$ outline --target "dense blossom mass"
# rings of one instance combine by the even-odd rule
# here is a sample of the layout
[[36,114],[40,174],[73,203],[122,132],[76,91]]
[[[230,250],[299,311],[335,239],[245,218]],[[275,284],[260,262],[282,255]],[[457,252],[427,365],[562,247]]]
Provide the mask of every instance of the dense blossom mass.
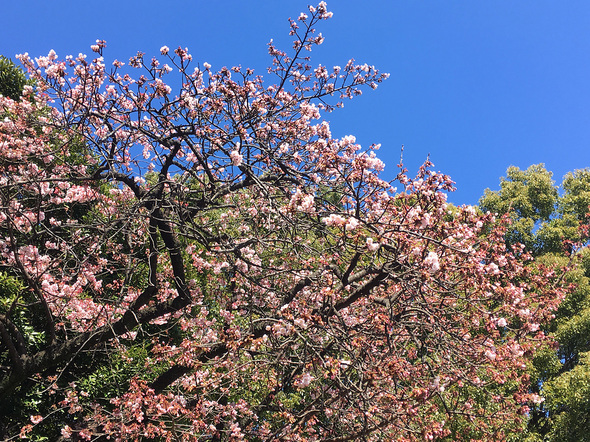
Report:
[[521,247],[505,248],[503,222],[469,207],[454,208],[445,202],[453,183],[426,163],[412,180],[402,168],[392,183],[378,177],[384,165],[377,157],[378,144],[363,150],[352,135],[334,139],[322,116],[367,87],[374,88],[387,77],[371,66],[348,62],[342,67],[311,66],[306,54],[324,39],[313,28],[331,16],[323,2],[289,23],[294,41],[290,54],[269,43],[271,85],[248,69],[197,65],[186,49],[161,47],[160,58],[146,59],[142,53],[108,68],[103,58],[104,40],[91,47],[96,56],[21,58],[36,86],[26,86],[19,101],[0,96],[0,287],[7,294],[0,307],[0,396],[13,398],[14,407],[4,403],[3,438],[53,434],[69,440],[141,440],[294,441],[498,439],[519,428],[529,405],[543,399],[529,392],[525,367],[534,350],[546,339],[539,326],[550,319],[563,294],[560,281],[540,265],[533,265]]

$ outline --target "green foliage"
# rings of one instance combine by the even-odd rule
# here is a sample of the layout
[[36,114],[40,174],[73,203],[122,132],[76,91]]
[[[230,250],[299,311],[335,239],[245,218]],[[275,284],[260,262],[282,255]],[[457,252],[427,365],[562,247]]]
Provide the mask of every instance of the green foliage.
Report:
[[21,69],[12,62],[12,60],[3,56],[0,56],[0,94],[6,97],[8,97],[14,100],[20,100],[25,85],[29,84],[29,82]]
[[480,201],[480,207],[485,210],[501,213],[515,212],[517,219],[529,218],[536,221],[549,219],[553,213],[559,195],[552,179],[552,173],[546,170],[543,164],[531,165],[526,171],[522,171],[518,167],[512,166],[507,169],[507,177],[501,177],[500,191],[493,191],[486,189],[483,197]]
[[570,270],[562,277],[575,287],[555,313],[555,319],[545,331],[553,335],[559,346],[557,351],[553,348],[546,348],[536,354],[531,372],[531,388],[545,398],[545,402],[533,406],[529,418],[528,431],[517,439],[528,442],[545,441],[570,441],[574,442],[590,440],[590,434],[587,430],[590,425],[590,252],[587,247],[572,256],[571,252],[579,248],[584,241],[581,230],[582,224],[586,222],[590,203],[590,169],[577,170],[566,175],[561,185],[561,196],[552,179],[552,174],[540,164],[531,166],[525,172],[513,166],[508,169],[506,178],[501,178],[500,190],[494,191],[487,189],[480,201],[480,209],[509,215],[512,222],[506,237],[507,244],[522,243],[537,256],[537,262],[556,270],[556,278],[561,277],[561,269],[570,266]]
[[559,210],[562,215],[569,214],[577,217],[578,220],[583,221],[588,213],[590,204],[590,169],[587,168],[582,170],[578,170],[568,173],[564,178],[562,185],[564,193],[563,197],[559,200]]
[[[502,440],[502,438],[498,437],[490,439],[489,429],[483,427],[468,417],[460,414],[452,415],[454,410],[453,403],[448,403],[444,408],[454,417],[449,420],[451,434],[442,440],[449,442],[460,440]],[[464,402],[469,401],[472,405],[474,410],[492,410],[496,413],[502,413],[503,401],[494,402],[490,401],[489,386],[476,387],[472,386],[462,389],[453,389],[453,392],[449,392],[455,397],[457,402]],[[523,431],[525,423],[523,419],[519,418],[505,422],[503,430],[509,434],[519,434]],[[515,383],[509,380],[502,386],[498,386],[494,387],[494,396],[500,398],[502,394],[506,394],[511,391],[514,391]],[[485,376],[484,372],[481,376]]]
[[541,225],[535,235],[534,243],[535,249],[538,253],[561,253],[564,249],[564,241],[575,242],[579,241],[580,237],[580,223],[577,217],[570,213],[559,214],[560,217],[546,222]]
[[[109,398],[126,392],[131,378],[142,376],[149,380],[156,378],[167,367],[163,364],[149,365],[149,345],[143,341],[131,346],[123,353],[110,352],[106,353],[99,352],[82,355],[80,361],[71,362],[78,374],[87,373],[79,378],[69,377],[66,373],[54,377],[56,394],[47,395],[45,391],[52,390],[53,386],[42,381],[41,377],[22,386],[2,408],[1,412],[5,417],[5,425],[10,426],[12,422],[29,421],[29,416],[40,415],[44,416],[44,420],[35,426],[27,436],[27,440],[40,441],[58,440],[64,421],[73,427],[79,418],[71,413],[59,403],[64,397],[60,390],[66,389],[75,395],[81,405],[89,398],[102,398],[104,407],[109,405]],[[150,371],[145,370],[150,365]]]
[[12,306],[20,294],[23,288],[22,282],[16,278],[11,276],[4,272],[0,273],[0,311],[3,313],[7,312]]
[[[124,353],[112,353],[103,361],[96,365],[96,369],[77,384],[79,391],[83,391],[91,397],[101,397],[108,398],[120,395],[127,391],[129,380],[138,375],[145,373],[145,367],[149,352],[149,346],[142,341],[136,345],[131,347]],[[158,370],[151,375],[155,378],[158,374]]]
[[[22,334],[26,346],[30,349],[36,349],[44,342],[45,333],[39,327],[38,315],[42,314],[40,307],[35,301],[30,292],[25,290],[25,286],[21,280],[4,272],[0,272],[0,315],[10,316],[11,321]],[[4,361],[8,356],[7,350],[0,353],[0,361]]]
[[590,441],[590,433],[588,429],[590,425],[590,352],[580,353],[579,363],[572,369],[546,382],[543,386],[543,391],[548,405],[546,410],[550,413],[552,424],[551,431],[545,436],[545,440],[558,441],[574,441],[579,442]]
[[481,210],[501,214],[510,214],[512,224],[507,233],[507,243],[522,243],[530,250],[535,251],[539,249],[538,239],[534,233],[535,228],[539,223],[550,221],[554,213],[558,200],[558,191],[552,178],[552,173],[546,170],[543,164],[531,165],[526,171],[522,171],[518,167],[512,166],[508,168],[506,177],[500,178],[500,190],[496,191],[486,189],[479,203]]

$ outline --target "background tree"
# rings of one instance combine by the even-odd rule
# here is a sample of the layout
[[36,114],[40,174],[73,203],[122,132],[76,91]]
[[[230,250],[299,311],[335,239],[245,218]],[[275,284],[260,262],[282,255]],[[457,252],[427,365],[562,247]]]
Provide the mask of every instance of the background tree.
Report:
[[10,98],[14,100],[19,100],[26,84],[27,84],[27,79],[25,73],[8,58],[4,56],[0,55],[0,95]]
[[[541,237],[536,235],[536,227],[548,222],[554,214],[558,198],[558,191],[552,179],[552,173],[546,170],[542,164],[530,166],[526,171],[522,171],[517,167],[512,166],[507,169],[507,177],[500,178],[500,191],[491,191],[487,188],[479,203],[482,210],[510,216],[511,224],[507,233],[507,242],[511,244],[520,243],[525,245],[529,251],[536,253],[544,247]],[[561,243],[558,246],[561,251]]]
[[[128,70],[117,60],[109,73],[102,58],[105,42],[91,46],[97,56],[91,61],[82,55],[61,62],[53,52],[34,61],[20,57],[38,86],[24,91],[32,100],[0,99],[5,118],[0,124],[0,235],[0,256],[2,293],[0,391],[4,403],[18,404],[7,411],[3,437],[139,440],[344,440],[501,439],[523,427],[522,417],[539,397],[530,391],[526,362],[546,337],[538,327],[549,319],[565,292],[541,264],[531,273],[526,252],[506,250],[503,223],[468,206],[448,212],[445,193],[453,188],[448,177],[432,171],[428,162],[413,180],[402,169],[396,179],[399,190],[377,176],[384,165],[376,156],[377,145],[363,151],[352,135],[335,139],[320,114],[337,108],[340,100],[358,95],[362,86],[374,88],[386,77],[367,64],[311,68],[306,53],[324,40],[313,28],[331,16],[323,2],[291,22],[292,55],[269,45],[275,84],[267,85],[249,69],[194,66],[187,49],[161,47],[162,59],[145,60],[141,52],[130,59]],[[176,95],[166,82],[173,71],[178,74]]]
[[480,201],[480,209],[509,215],[512,221],[507,238],[508,243],[525,242],[537,257],[537,261],[555,267],[557,272],[572,261],[572,252],[577,251],[574,260],[577,268],[563,277],[576,287],[557,310],[555,319],[547,329],[560,345],[557,352],[551,347],[547,348],[536,357],[533,372],[533,390],[540,391],[545,400],[532,409],[527,440],[578,441],[590,440],[587,429],[590,422],[588,403],[590,399],[590,375],[588,360],[590,348],[588,339],[590,328],[590,255],[587,248],[580,249],[587,240],[586,226],[590,202],[590,170],[584,169],[568,173],[562,181],[560,194],[552,179],[552,175],[541,163],[522,171],[515,167],[509,167],[506,178],[501,178],[499,191],[487,190]]

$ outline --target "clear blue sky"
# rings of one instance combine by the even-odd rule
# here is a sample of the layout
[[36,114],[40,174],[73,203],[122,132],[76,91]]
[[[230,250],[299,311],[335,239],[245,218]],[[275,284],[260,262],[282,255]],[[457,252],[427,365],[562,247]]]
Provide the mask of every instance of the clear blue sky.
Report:
[[[364,145],[381,142],[380,158],[386,163],[385,178],[394,177],[402,143],[405,147],[405,164],[414,172],[429,153],[436,169],[452,176],[459,190],[449,198],[456,203],[476,203],[486,187],[497,188],[499,179],[510,164],[524,168],[543,161],[558,182],[566,172],[590,166],[590,1],[506,0],[485,1],[460,0],[331,0],[327,6],[335,15],[319,29],[327,40],[312,56],[312,61],[326,65],[343,65],[351,57],[390,73],[390,79],[379,88],[345,104],[345,109],[327,115],[334,136],[353,134]],[[272,38],[284,48],[289,47],[287,18],[306,10],[307,1],[291,0],[177,0],[140,2],[104,0],[100,2],[68,1],[11,0],[3,3],[0,30],[0,54],[10,56],[27,51],[32,56],[46,55],[53,48],[60,57],[81,52],[91,54],[89,47],[98,38],[107,40],[106,60],[126,60],[139,50],[155,56],[162,45],[188,47],[196,61],[210,63],[216,68],[240,64],[262,74],[269,60],[265,44]]]

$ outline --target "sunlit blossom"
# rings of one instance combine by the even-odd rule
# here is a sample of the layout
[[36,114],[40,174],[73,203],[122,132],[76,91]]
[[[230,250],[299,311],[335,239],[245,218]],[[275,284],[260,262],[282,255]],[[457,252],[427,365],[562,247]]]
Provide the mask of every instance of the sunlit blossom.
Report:
[[310,385],[310,384],[314,379],[314,378],[311,374],[307,373],[305,373],[297,379],[294,383],[295,386],[299,388],[304,388]]
[[239,166],[241,165],[243,160],[243,156],[236,150],[234,150],[230,152],[230,156],[232,164],[235,166]]
[[424,260],[424,263],[430,273],[435,273],[439,271],[440,269],[439,258],[436,252],[430,251]]

